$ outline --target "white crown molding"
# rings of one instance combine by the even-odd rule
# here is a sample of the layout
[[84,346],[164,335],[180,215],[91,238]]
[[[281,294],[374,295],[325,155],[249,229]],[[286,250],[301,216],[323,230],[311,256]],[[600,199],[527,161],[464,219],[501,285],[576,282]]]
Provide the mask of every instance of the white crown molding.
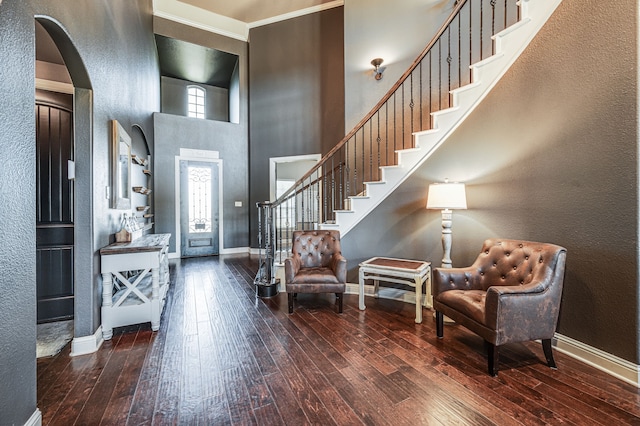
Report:
[[344,5],[344,0],[337,0],[330,2],[257,21],[247,23],[207,11],[203,9],[175,0],[153,0],[153,14],[155,16],[218,34],[227,37],[243,41],[248,41],[249,29],[274,23],[310,14],[319,12]]
[[344,0],[338,0],[330,2],[291,12],[284,14],[261,20],[248,23],[248,28],[253,28],[278,22],[302,16],[323,11],[344,5]]
[[227,37],[247,42],[248,38],[248,25],[243,22],[210,12],[176,0],[153,0],[153,12],[154,16],[160,17]]

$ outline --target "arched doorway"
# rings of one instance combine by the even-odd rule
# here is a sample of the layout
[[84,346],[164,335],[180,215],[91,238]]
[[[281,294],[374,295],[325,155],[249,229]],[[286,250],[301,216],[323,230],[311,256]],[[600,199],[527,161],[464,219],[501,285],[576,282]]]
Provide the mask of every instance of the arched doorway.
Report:
[[[71,200],[66,202],[69,211],[56,226],[61,225],[58,237],[62,238],[66,251],[65,270],[58,275],[72,281],[63,287],[50,289],[48,296],[54,295],[67,308],[56,311],[57,307],[41,318],[39,311],[38,320],[49,320],[73,318],[73,337],[90,335],[94,332],[91,292],[87,287],[93,284],[92,186],[91,170],[92,166],[92,134],[91,130],[92,114],[92,94],[90,81],[82,60],[65,30],[59,23],[49,17],[36,15],[36,43],[45,42],[43,50],[36,48],[36,85],[50,93],[66,94],[71,97],[71,107],[63,106],[61,111],[69,111],[73,138],[70,152],[67,159],[73,161],[75,166],[61,167],[57,175],[67,180],[62,186],[71,187],[67,195]],[[73,252],[72,260],[67,258],[69,251]],[[51,59],[57,55],[60,59]],[[63,156],[57,156],[61,162]]]

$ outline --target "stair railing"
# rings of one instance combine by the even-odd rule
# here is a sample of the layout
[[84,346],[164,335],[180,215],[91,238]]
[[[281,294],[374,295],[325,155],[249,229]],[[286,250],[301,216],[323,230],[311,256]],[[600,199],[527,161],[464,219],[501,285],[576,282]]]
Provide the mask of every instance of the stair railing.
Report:
[[274,227],[263,227],[262,232],[273,230],[276,234],[260,238],[274,244],[275,261],[280,263],[290,250],[292,232],[296,229],[317,229],[320,224],[335,223],[335,211],[350,210],[350,197],[366,196],[366,182],[380,181],[380,167],[396,165],[396,151],[413,147],[413,132],[432,129],[431,113],[453,107],[450,91],[472,82],[472,72],[470,66],[492,55],[494,47],[492,36],[520,20],[519,0],[457,0],[449,16],[426,47],[408,69],[364,118],[329,152],[285,193],[272,203],[260,204],[258,208],[271,208],[270,216],[274,219]]

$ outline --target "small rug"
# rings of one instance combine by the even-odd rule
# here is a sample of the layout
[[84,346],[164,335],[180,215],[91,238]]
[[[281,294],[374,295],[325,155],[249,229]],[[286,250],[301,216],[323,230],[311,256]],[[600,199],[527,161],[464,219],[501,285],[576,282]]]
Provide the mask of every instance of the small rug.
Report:
[[40,324],[37,325],[37,358],[53,356],[59,353],[73,338],[73,320],[69,320],[67,321],[62,321]]

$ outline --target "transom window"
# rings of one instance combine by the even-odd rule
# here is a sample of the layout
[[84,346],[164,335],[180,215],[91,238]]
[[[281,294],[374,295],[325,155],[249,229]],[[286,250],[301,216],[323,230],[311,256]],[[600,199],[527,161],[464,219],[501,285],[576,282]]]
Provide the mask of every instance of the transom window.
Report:
[[199,118],[205,119],[205,90],[198,86],[188,86],[188,117]]

